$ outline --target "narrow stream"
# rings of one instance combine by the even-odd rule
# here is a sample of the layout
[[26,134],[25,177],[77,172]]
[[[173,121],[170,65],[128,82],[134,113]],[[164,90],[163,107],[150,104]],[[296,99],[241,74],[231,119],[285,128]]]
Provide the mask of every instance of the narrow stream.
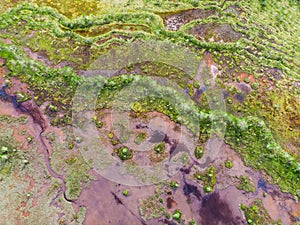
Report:
[[0,90],[0,100],[13,104],[14,108],[17,112],[25,114],[29,116],[33,119],[33,122],[39,126],[41,130],[38,134],[37,136],[42,147],[46,166],[49,173],[52,177],[60,179],[62,182],[62,189],[63,195],[65,200],[69,202],[74,202],[74,201],[67,198],[66,195],[66,183],[63,176],[55,172],[51,167],[50,152],[45,143],[42,136],[44,132],[48,125],[41,112],[37,105],[32,100],[24,102],[19,102],[16,95],[9,95],[6,90],[8,88],[7,85],[3,84]]

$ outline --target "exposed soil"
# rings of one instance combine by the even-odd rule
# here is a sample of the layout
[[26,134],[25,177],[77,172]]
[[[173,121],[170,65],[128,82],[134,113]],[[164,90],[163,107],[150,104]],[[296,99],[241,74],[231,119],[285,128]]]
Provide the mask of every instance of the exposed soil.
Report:
[[[197,161],[194,156],[194,150],[199,138],[195,138],[185,126],[173,122],[166,116],[158,112],[145,113],[141,116],[133,117],[125,115],[129,123],[119,124],[125,121],[121,112],[114,110],[103,110],[97,117],[103,122],[103,126],[97,130],[96,137],[102,141],[95,149],[88,145],[84,151],[79,150],[81,144],[74,141],[74,137],[64,129],[51,127],[48,119],[43,112],[44,106],[38,107],[33,100],[19,102],[16,92],[23,92],[33,95],[28,89],[28,85],[24,84],[19,79],[11,78],[11,89],[4,85],[0,90],[0,115],[9,115],[13,117],[25,116],[29,119],[26,124],[16,127],[13,135],[15,140],[21,143],[25,150],[29,149],[30,143],[25,136],[19,134],[24,130],[33,137],[37,145],[36,157],[44,157],[43,161],[45,168],[34,165],[36,170],[45,170],[46,181],[39,181],[31,172],[21,176],[18,171],[14,172],[13,177],[16,181],[15,187],[22,179],[27,181],[25,186],[21,188],[21,196],[17,204],[13,200],[8,204],[23,214],[21,218],[13,218],[15,224],[23,224],[22,219],[31,217],[34,212],[30,209],[36,209],[43,206],[57,208],[58,212],[55,221],[61,224],[66,224],[63,218],[67,212],[60,202],[68,204],[77,214],[82,207],[87,208],[83,224],[89,225],[120,224],[141,225],[178,224],[172,217],[173,213],[179,209],[182,213],[181,224],[186,224],[193,219],[199,224],[210,225],[232,225],[247,224],[245,217],[240,209],[241,204],[248,206],[256,199],[260,199],[273,220],[282,220],[283,224],[292,224],[300,220],[300,206],[290,194],[284,193],[276,186],[269,183],[270,179],[263,171],[256,171],[246,166],[238,153],[221,141],[220,150],[217,143],[207,142],[206,146],[213,146],[212,154],[216,152],[216,157],[205,156]],[[92,168],[89,172],[93,178],[88,185],[82,184],[82,190],[78,199],[68,199],[66,195],[66,167],[62,167],[60,173],[53,169],[51,162],[55,145],[45,137],[46,133],[53,133],[63,140],[70,138],[75,143],[72,149],[82,157]],[[101,171],[100,158],[105,159],[100,151],[94,151],[100,149],[113,158],[115,165],[126,165],[116,154],[116,148],[126,146],[133,150],[133,157],[128,164],[141,165],[151,165],[163,161],[168,165],[164,169],[168,170],[166,174],[158,184],[140,185],[136,183],[130,183],[129,178],[123,174],[114,180]],[[234,42],[244,36],[235,30],[228,24],[209,23],[197,25],[187,32],[193,35],[199,40],[209,42]],[[169,31],[176,31],[193,20],[203,19],[215,14],[215,10],[192,9],[173,13],[160,13],[166,27]],[[271,90],[275,84],[270,80],[256,79],[254,75],[243,72],[235,75],[241,82],[230,82],[241,92],[233,96],[241,104],[253,89],[251,85],[255,82],[259,83],[261,93],[268,84]],[[217,183],[212,193],[205,193],[201,184],[192,174],[196,171],[204,171],[210,164],[216,168]],[[165,212],[158,218],[154,214],[152,219],[146,221],[142,214],[140,206],[141,200],[153,195]],[[30,58],[40,61],[48,66],[61,68],[67,66],[76,67],[75,63],[63,61],[57,65],[50,61],[46,52],[34,52],[28,48],[24,48],[25,52]],[[205,52],[199,70],[208,66],[212,76],[211,80],[214,86],[217,77],[220,73],[218,66],[214,61],[212,54]],[[255,191],[251,192],[237,188],[237,177],[244,175],[250,178],[253,182]],[[90,36],[109,31],[115,28],[123,29],[125,25],[112,25],[116,27],[97,28],[92,32],[83,31],[78,33]],[[268,69],[266,74],[271,76],[276,80],[281,80],[283,73],[280,69]],[[5,61],[0,58],[0,85],[6,82],[4,77],[8,72],[4,65]],[[165,154],[157,155],[153,150],[154,146],[162,141],[165,145]],[[90,60],[90,46],[84,46],[83,50],[84,58],[82,63],[87,64]],[[207,89],[202,87],[194,91],[194,100],[199,100]],[[226,11],[238,15],[242,12],[238,7],[227,7]],[[44,203],[41,199],[48,194],[53,190],[51,204]],[[141,133],[146,133],[146,138],[140,143],[136,144],[136,136]],[[223,163],[229,159],[234,166],[230,169],[226,168]],[[148,30],[144,27],[128,26],[127,30],[143,29]],[[122,37],[117,35],[112,35],[108,38],[102,40],[97,43],[102,44],[113,37]],[[95,135],[94,130],[87,130],[84,135],[91,136]],[[170,180],[177,181],[178,187],[170,187]],[[185,152],[189,158],[184,164],[182,156]],[[135,67],[133,73],[141,73],[141,67]],[[70,224],[75,224],[75,212],[72,217]],[[50,178],[61,184],[54,186]],[[29,200],[31,191],[37,194]],[[126,69],[117,72],[113,75],[122,74]],[[150,213],[158,209],[149,207]],[[170,163],[174,158],[178,164]],[[122,36],[124,41],[131,37]],[[15,191],[13,185],[7,188]],[[158,185],[162,185],[161,190],[157,190]],[[294,82],[294,86],[299,86],[298,82]],[[121,130],[124,124],[127,130]],[[5,40],[9,44],[13,43],[9,40]],[[115,135],[111,138],[107,138],[111,134]],[[201,77],[195,77],[203,82]],[[0,129],[6,129],[1,124]],[[123,194],[126,189],[129,194]],[[165,216],[168,212],[170,219]],[[72,155],[71,151],[67,153]]]
[[179,12],[175,14],[160,14],[160,15],[163,19],[167,29],[173,31],[177,31],[182,26],[193,20],[199,19],[203,19],[216,13],[215,12],[214,10],[192,9],[192,10],[188,10]]
[[236,41],[243,36],[242,35],[242,34],[237,32],[228,24],[219,24],[211,23],[213,24],[208,24],[198,25],[190,29],[188,32],[189,33],[193,35],[198,39],[203,41],[218,42],[232,42]]
[[125,187],[120,186],[101,177],[98,177],[96,181],[91,181],[89,188],[83,190],[80,197],[75,203],[78,207],[82,206],[86,207],[87,211],[85,219],[83,223],[87,225],[91,224],[95,225],[110,224],[114,225],[117,224],[131,225],[132,224],[147,224],[140,218],[137,206],[137,197],[139,193],[142,199],[143,195],[137,188],[130,188],[130,193],[134,193],[134,196],[129,196],[127,197],[123,196],[122,191]]

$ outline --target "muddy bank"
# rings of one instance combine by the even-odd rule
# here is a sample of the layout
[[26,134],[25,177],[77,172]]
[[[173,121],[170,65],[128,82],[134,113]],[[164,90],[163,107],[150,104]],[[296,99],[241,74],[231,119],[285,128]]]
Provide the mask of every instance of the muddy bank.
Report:
[[203,41],[218,42],[232,42],[236,41],[243,36],[242,35],[241,33],[237,32],[228,24],[223,24],[211,23],[209,24],[204,24],[198,25],[192,28],[188,31],[188,33],[193,35],[198,39]]
[[65,200],[71,202],[71,200],[67,198],[65,193],[66,191],[66,186],[64,177],[55,172],[51,167],[51,158],[50,151],[47,146],[42,136],[45,130],[50,126],[46,119],[41,110],[35,103],[33,100],[23,102],[19,102],[17,95],[12,95],[7,92],[8,88],[6,84],[3,84],[0,90],[0,101],[5,103],[12,104],[11,110],[16,112],[18,114],[24,114],[32,118],[33,122],[32,126],[34,127],[35,132],[36,140],[40,147],[44,156],[45,163],[48,171],[51,176],[58,179],[62,181],[62,187],[61,189],[63,193]]
[[163,18],[165,26],[168,30],[175,31],[179,30],[181,26],[188,23],[192,21],[192,20],[203,19],[214,14],[215,14],[215,10],[194,9],[190,9],[192,10],[188,10],[179,12],[172,14],[168,13],[162,14],[158,14]]

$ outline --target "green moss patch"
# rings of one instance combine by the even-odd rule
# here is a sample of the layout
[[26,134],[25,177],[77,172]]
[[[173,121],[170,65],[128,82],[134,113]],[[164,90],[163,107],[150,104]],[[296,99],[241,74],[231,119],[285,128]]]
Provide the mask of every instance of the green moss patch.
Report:
[[271,224],[282,225],[283,223],[279,221],[276,221],[272,220],[270,216],[264,207],[261,200],[257,199],[248,207],[244,206],[246,205],[241,205],[241,208],[244,213],[248,224],[251,225],[257,224],[258,225],[267,224]]

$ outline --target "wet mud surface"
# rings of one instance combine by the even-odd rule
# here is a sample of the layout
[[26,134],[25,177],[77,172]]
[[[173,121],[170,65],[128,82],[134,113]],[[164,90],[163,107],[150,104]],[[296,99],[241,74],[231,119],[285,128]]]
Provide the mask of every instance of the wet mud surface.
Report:
[[[293,225],[300,221],[300,205],[291,194],[282,192],[278,186],[272,184],[272,179],[262,170],[255,170],[246,166],[240,155],[222,140],[219,152],[212,138],[202,141],[202,137],[193,135],[187,127],[173,121],[167,116],[157,111],[126,115],[131,120],[127,123],[122,123],[122,112],[105,108],[88,119],[89,124],[98,120],[97,129],[84,131],[85,135],[80,136],[71,126],[55,127],[50,125],[50,117],[45,115],[50,103],[45,101],[40,107],[35,102],[34,95],[29,86],[16,77],[11,77],[9,81],[5,77],[9,72],[5,66],[5,60],[0,59],[0,139],[1,149],[5,154],[4,142],[8,147],[16,145],[14,158],[1,155],[1,163],[11,162],[13,167],[4,171],[6,181],[0,173],[0,191],[5,198],[1,201],[0,224],[10,224],[109,225],[164,225],[188,225],[192,224],[215,225],[230,225],[251,224],[240,206],[250,207],[257,199],[262,201],[263,207],[272,221],[280,221],[285,225]],[[235,68],[225,69],[215,61],[222,43],[231,44],[247,36],[235,30],[230,24],[225,23],[210,22],[202,24],[201,20],[214,21],[214,17],[223,10],[239,17],[243,12],[239,7],[233,6],[223,9],[226,0],[219,6],[220,11],[195,8],[163,13],[154,13],[162,18],[167,33],[175,35],[185,29],[187,23],[197,20],[198,24],[188,29],[187,33],[207,45],[216,43],[203,52],[200,68],[208,66],[213,86],[223,76],[227,76],[222,94],[226,98],[232,93],[224,87],[230,85],[237,90],[232,96],[234,103],[243,104],[256,89],[260,93],[276,89],[276,82],[284,80],[283,69],[275,68],[266,69],[262,78],[253,73]],[[107,32],[110,34],[91,45],[92,38],[87,40],[82,50],[82,62],[85,66],[91,61],[92,51],[102,51],[99,46],[114,39],[125,41],[133,39],[129,34],[138,31],[152,32],[150,25],[128,25],[120,19],[126,25],[116,24],[95,27],[91,30],[79,29],[73,33],[95,38]],[[177,71],[173,76],[175,81],[184,80],[182,91],[199,105],[203,104],[203,96],[207,96],[207,86],[201,77],[196,77],[202,84],[193,83],[192,78],[185,76],[177,79]],[[63,60],[56,64],[50,60],[47,51],[35,51],[23,46],[22,48],[28,57],[53,68],[73,67],[76,71],[77,64]],[[148,62],[128,68],[124,68],[110,75],[115,76],[123,74],[157,75],[155,70],[150,72],[145,70]],[[158,181],[153,178],[147,183],[143,183],[148,174],[136,170],[137,166],[152,166],[160,163],[165,171],[158,170],[155,175],[164,178]],[[112,159],[116,166],[122,165],[130,171],[123,171],[119,177],[113,179],[110,173],[105,174],[103,167],[110,163],[107,159]],[[203,146],[204,153],[211,145],[217,156],[212,158],[206,155],[197,159],[194,151],[196,146]],[[123,160],[118,151],[126,145],[133,154],[130,159]],[[85,136],[97,137],[98,143],[85,143]],[[19,92],[26,93],[32,99],[21,101]],[[154,149],[159,144],[164,144],[163,152]],[[208,166],[215,168],[215,175],[207,172]],[[259,54],[251,48],[247,48],[248,54]],[[0,39],[7,44],[15,44],[9,39]],[[234,73],[234,79],[229,78],[228,71]],[[90,71],[77,71],[80,76]],[[222,59],[227,67],[231,61]],[[293,86],[298,87],[300,82],[293,81]],[[123,35],[117,33],[122,29],[126,30]],[[211,185],[214,175],[217,182]],[[225,165],[229,160],[233,165]],[[210,186],[205,188],[208,179]],[[122,44],[112,42],[116,46]],[[146,24],[151,22],[148,17]],[[215,52],[208,52],[215,48]]]
[[[182,167],[172,178],[180,184],[176,190],[168,188],[168,184],[164,184],[164,189],[161,193],[162,204],[168,213],[173,214],[178,208],[183,214],[182,224],[186,224],[192,217],[201,224],[247,224],[244,216],[239,207],[241,203],[248,205],[257,198],[262,199],[265,207],[273,219],[280,219],[286,224],[291,224],[299,218],[299,205],[294,202],[292,196],[283,193],[276,187],[268,183],[262,174],[244,166],[237,153],[224,144],[218,157],[212,162],[217,168],[218,183],[215,192],[206,194],[201,187],[192,177],[193,172],[198,166],[197,162],[188,167]],[[40,146],[39,152],[43,154],[47,170],[51,176],[61,180],[62,185],[59,191],[67,202],[71,203],[76,213],[83,207],[87,210],[82,224],[93,224],[97,225],[108,224],[175,224],[172,219],[154,218],[146,221],[141,215],[139,203],[141,199],[146,199],[150,193],[155,193],[156,186],[132,187],[120,184],[107,180],[92,169],[90,172],[93,178],[87,186],[83,186],[82,191],[77,199],[73,200],[68,199],[66,195],[66,174],[60,175],[51,168],[51,155],[54,147],[43,137],[43,132],[53,132],[64,136],[63,131],[59,129],[53,129],[49,127],[49,122],[40,109],[33,101],[19,102],[16,95],[10,94],[14,91],[3,85],[0,91],[1,105],[1,114],[18,115],[25,115],[31,118],[31,124],[27,124],[28,127],[33,127],[36,139]],[[148,133],[146,141],[153,144],[161,142],[166,142],[170,156],[179,152],[190,152],[191,143],[181,144],[174,138],[184,134],[182,128],[178,129],[175,124],[158,113],[149,113],[148,118],[149,123],[136,120],[129,126],[135,131]],[[253,179],[255,186],[255,193],[249,193],[236,189],[234,177],[247,174]],[[104,124],[104,133],[112,129],[110,111],[100,117]],[[230,171],[219,165],[225,159],[230,159],[233,163],[233,167]],[[247,84],[236,84],[247,95],[251,90]],[[129,196],[124,196],[123,191],[129,190]],[[208,54],[206,58],[207,62],[211,61]],[[267,197],[263,197],[263,193],[267,193]],[[135,139],[131,139],[132,145]],[[181,131],[180,135],[175,132]],[[35,205],[39,203],[37,199]]]
[[247,224],[244,222],[242,222],[240,217],[235,217],[233,216],[230,208],[225,201],[220,198],[220,194],[215,192],[211,194],[204,197],[201,202],[201,206],[199,212],[199,214],[201,218],[201,223],[204,224],[210,224],[214,225],[223,224],[235,225],[242,224]]
[[[107,224],[138,224],[146,224],[140,217],[136,206],[132,207],[138,199],[134,196],[124,197],[121,190],[126,188],[119,185],[109,181],[102,177],[98,177],[97,181],[91,181],[90,186],[82,192],[78,200],[76,200],[75,205],[81,207],[86,207],[86,216],[83,224],[92,224],[96,225]],[[133,187],[131,191],[136,192]]]

